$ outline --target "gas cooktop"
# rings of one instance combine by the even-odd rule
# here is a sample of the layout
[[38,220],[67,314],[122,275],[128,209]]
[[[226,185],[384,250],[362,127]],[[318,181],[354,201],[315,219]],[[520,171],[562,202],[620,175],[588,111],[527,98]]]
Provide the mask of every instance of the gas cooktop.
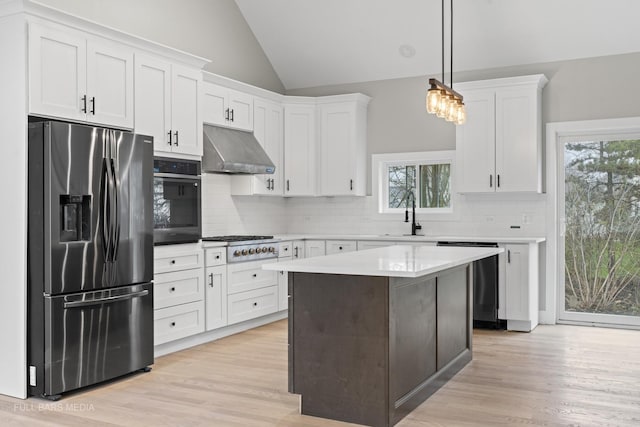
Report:
[[231,235],[229,236],[221,236],[203,237],[202,240],[204,241],[227,242],[227,261],[230,263],[236,262],[264,260],[272,258],[277,258],[278,254],[277,240],[273,239],[273,236],[239,235]]

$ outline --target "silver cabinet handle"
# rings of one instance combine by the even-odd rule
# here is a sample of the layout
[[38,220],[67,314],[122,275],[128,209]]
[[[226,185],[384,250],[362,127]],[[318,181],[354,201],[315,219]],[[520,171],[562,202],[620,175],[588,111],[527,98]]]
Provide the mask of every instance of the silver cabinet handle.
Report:
[[493,186],[493,175],[490,175],[490,188],[494,187]]
[[209,276],[209,286],[212,287],[214,286],[213,281],[213,273],[210,273]]
[[87,112],[87,95],[85,94],[81,99],[83,103],[83,107],[82,107],[81,111],[86,114]]
[[510,263],[511,263],[511,253],[509,249],[507,252],[507,262]]
[[350,190],[353,191],[353,179],[351,179],[350,182]]
[[170,131],[167,133],[169,138],[168,139],[168,145],[172,146],[172,130],[168,130]]
[[178,146],[179,144],[179,134],[177,130],[176,130],[174,134],[175,136],[175,146]]
[[92,105],[90,113],[91,112],[94,116],[95,114],[95,106],[96,102],[95,101],[95,97],[92,97],[91,99],[91,103]]
[[290,182],[288,178],[286,181],[286,190],[289,191],[290,191]]

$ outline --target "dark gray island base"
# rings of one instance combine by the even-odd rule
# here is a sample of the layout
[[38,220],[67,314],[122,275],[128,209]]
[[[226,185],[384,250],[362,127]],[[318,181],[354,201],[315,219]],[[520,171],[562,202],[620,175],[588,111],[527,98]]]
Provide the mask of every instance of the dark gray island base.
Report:
[[472,301],[471,264],[467,264],[416,278],[289,272],[289,392],[301,395],[301,413],[309,415],[373,426],[391,426],[395,424],[442,386],[472,359]]

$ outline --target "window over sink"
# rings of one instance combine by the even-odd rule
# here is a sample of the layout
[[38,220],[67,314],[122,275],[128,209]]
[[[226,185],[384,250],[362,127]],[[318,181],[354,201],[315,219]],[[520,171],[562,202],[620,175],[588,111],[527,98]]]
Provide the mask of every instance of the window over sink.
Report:
[[430,214],[444,214],[453,212],[454,197],[453,174],[455,151],[445,151],[378,154],[373,156],[373,169],[378,179],[374,178],[374,183],[377,187],[379,213],[399,213],[411,207],[415,198],[416,212]]

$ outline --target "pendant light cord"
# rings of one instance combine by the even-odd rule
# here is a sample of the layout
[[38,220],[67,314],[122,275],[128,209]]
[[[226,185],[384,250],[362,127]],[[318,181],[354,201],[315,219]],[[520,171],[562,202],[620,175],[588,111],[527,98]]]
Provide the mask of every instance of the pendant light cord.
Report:
[[445,38],[444,21],[445,23],[444,14],[444,0],[442,0],[441,3],[441,17],[442,21],[441,23],[441,27],[442,55],[442,82],[445,83],[445,43],[444,36]]

